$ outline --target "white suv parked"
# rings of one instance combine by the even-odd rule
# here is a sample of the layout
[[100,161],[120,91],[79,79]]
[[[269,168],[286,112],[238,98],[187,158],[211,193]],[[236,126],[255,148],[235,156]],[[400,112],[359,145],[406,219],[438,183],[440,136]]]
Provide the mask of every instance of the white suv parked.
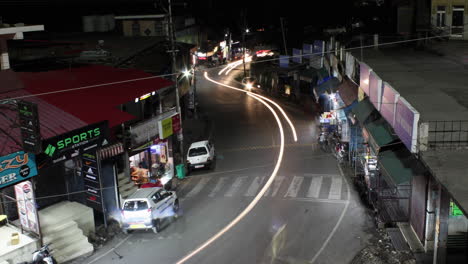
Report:
[[158,233],[161,229],[161,222],[164,218],[173,217],[177,217],[177,213],[179,209],[179,202],[176,193],[172,191],[167,191],[159,187],[153,188],[142,188],[138,190],[124,201],[121,213],[122,213],[122,226],[125,233],[132,230],[141,229],[152,229],[154,233]]
[[187,166],[189,173],[192,169],[205,168],[203,167],[212,168],[215,158],[215,150],[213,144],[207,140],[203,140],[205,141],[200,141],[192,143],[188,149],[187,158]]

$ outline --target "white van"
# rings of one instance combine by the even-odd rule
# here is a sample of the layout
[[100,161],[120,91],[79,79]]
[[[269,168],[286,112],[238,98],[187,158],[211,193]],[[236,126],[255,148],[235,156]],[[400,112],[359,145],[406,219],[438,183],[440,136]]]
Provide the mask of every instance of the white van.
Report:
[[141,229],[147,230],[148,229],[152,229],[154,233],[158,233],[161,229],[161,222],[164,218],[171,217],[176,217],[179,209],[179,202],[176,193],[173,191],[167,191],[159,187],[153,188],[142,188],[138,190],[124,201],[121,212],[122,216],[122,227],[124,232]]
[[212,168],[215,158],[215,150],[213,144],[207,140],[203,140],[205,141],[200,141],[192,143],[189,148],[187,154],[187,166],[189,173],[192,169],[205,168]]

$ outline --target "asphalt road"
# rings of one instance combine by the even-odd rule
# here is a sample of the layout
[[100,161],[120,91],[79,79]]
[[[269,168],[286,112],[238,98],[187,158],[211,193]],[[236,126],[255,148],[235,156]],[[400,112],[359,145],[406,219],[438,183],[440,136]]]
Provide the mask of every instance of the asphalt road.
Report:
[[[288,125],[283,121],[285,132],[285,149],[283,161],[275,181],[251,212],[236,225],[212,244],[186,262],[214,264],[225,263],[268,263],[272,264],[293,263],[349,263],[359,250],[363,248],[369,236],[366,230],[372,229],[372,225],[350,184],[343,176],[334,157],[324,153],[314,144],[317,137],[317,125],[314,118],[287,104],[284,108],[297,129],[298,142],[294,142]],[[199,75],[197,87],[201,115],[209,120],[210,127],[208,135],[214,143],[218,158],[215,168],[211,171],[203,170],[194,172],[180,187],[178,194],[181,199],[182,216],[173,221],[167,221],[162,232],[156,235],[150,231],[135,232],[128,236],[122,235],[95,253],[84,263],[132,263],[175,263],[219,231],[233,219],[250,203],[271,174],[278,157],[280,139],[278,126],[271,112],[264,105],[243,93],[208,82]],[[216,71],[209,74],[222,82],[232,81],[232,75],[219,79]]]

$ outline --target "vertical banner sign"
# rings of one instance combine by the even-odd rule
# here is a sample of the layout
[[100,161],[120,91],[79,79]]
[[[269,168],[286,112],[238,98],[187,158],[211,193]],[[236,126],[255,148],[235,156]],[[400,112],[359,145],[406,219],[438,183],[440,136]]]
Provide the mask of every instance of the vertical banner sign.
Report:
[[413,153],[417,153],[416,145],[417,141],[417,131],[419,119],[420,115],[418,111],[411,106],[403,97],[399,97],[396,107],[395,123],[394,130],[401,140],[409,150]]
[[293,55],[292,60],[297,63],[302,63],[303,59],[302,61],[302,51],[301,49],[297,49],[293,48]]
[[37,175],[37,171],[35,159],[35,155],[31,153],[26,153],[23,151],[18,152],[14,153],[1,157],[0,158],[0,189],[8,186],[22,181]]
[[310,67],[311,66],[318,69],[322,67],[323,67],[324,46],[324,44],[326,42],[319,40],[315,40],[313,46],[313,56],[310,56],[314,59],[311,59],[310,63]]
[[15,185],[14,189],[15,189],[19,218],[23,229],[33,232],[39,236],[39,229],[38,218],[35,199],[31,181],[25,181]]
[[400,95],[391,85],[384,81],[383,86],[383,91],[382,100],[381,111],[380,109],[381,114],[387,121],[393,127],[395,127],[395,120],[396,106]]
[[369,95],[369,77],[370,73],[372,70],[368,65],[362,62],[360,62],[360,87],[364,92],[365,94]]
[[158,123],[159,129],[159,137],[160,139],[164,139],[172,135],[174,131],[173,130],[172,117],[170,117],[159,121]]
[[279,61],[280,67],[285,68],[289,67],[289,62],[290,56],[284,55],[280,55]]
[[172,129],[173,133],[178,133],[181,129],[180,114],[177,114],[171,117],[172,121]]
[[21,135],[23,144],[23,148],[26,152],[30,152],[36,154],[40,153],[42,149],[41,143],[40,126],[39,120],[38,109],[37,105],[33,103],[25,101],[18,101],[18,110],[20,125]]
[[369,95],[371,103],[375,106],[375,107],[379,112],[381,109],[382,91],[383,87],[382,84],[382,80],[373,70],[369,75]]
[[346,75],[351,79],[355,78],[354,77],[355,64],[355,60],[350,51],[345,53],[346,61]]
[[82,155],[82,172],[84,183],[85,189],[86,201],[87,205],[99,211],[103,212],[102,195],[102,187],[99,166],[96,153],[96,149],[86,151]]
[[303,56],[303,58],[311,60],[313,52],[313,45],[311,44],[303,44],[303,51],[302,51],[305,56]]

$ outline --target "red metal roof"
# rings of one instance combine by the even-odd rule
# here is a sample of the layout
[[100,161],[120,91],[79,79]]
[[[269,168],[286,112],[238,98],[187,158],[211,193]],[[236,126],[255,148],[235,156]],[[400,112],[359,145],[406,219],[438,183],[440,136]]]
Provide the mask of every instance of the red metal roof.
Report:
[[[49,138],[87,125],[105,120],[109,120],[109,126],[112,127],[134,118],[133,116],[120,110],[118,106],[144,94],[172,85],[171,81],[160,78],[148,78],[153,76],[140,70],[128,69],[120,69],[99,65],[44,72],[21,72],[15,73],[17,78],[8,78],[20,83],[15,86],[16,90],[0,89],[0,100],[8,98],[54,92],[66,89],[94,86],[89,88],[65,92],[34,96],[23,99],[38,104],[41,135],[43,139]],[[0,116],[0,131],[9,135],[0,137],[0,156],[8,154],[22,149],[18,145],[21,141],[19,128],[11,128],[18,118],[16,111],[2,108]],[[126,80],[144,78],[142,80],[120,83]],[[95,86],[106,83],[112,84],[101,86]]]
[[[32,94],[36,94],[52,92],[67,89],[112,83],[108,85],[93,87],[86,89],[72,91],[45,95],[39,97],[45,101],[71,114],[89,124],[99,122],[105,120],[109,120],[109,126],[112,127],[134,118],[134,116],[120,110],[118,106],[122,104],[133,100],[137,97],[168,86],[172,85],[171,81],[162,78],[148,78],[154,76],[140,70],[130,69],[121,69],[100,65],[87,66],[53,71],[33,73],[29,72],[18,73],[24,84],[25,90]],[[140,78],[147,78],[143,80],[120,83],[118,82]]]
[[[48,103],[37,97],[29,97],[26,101],[35,102],[38,106],[41,136],[44,139],[59,135],[64,133],[87,125],[87,123],[64,111]],[[20,129],[15,124],[19,123],[17,111],[12,108],[5,107],[1,109],[0,120],[0,132],[4,133],[0,138],[0,156],[22,150]],[[19,90],[1,94],[0,93],[1,99],[18,97],[19,96],[30,95],[29,93],[23,90]]]

